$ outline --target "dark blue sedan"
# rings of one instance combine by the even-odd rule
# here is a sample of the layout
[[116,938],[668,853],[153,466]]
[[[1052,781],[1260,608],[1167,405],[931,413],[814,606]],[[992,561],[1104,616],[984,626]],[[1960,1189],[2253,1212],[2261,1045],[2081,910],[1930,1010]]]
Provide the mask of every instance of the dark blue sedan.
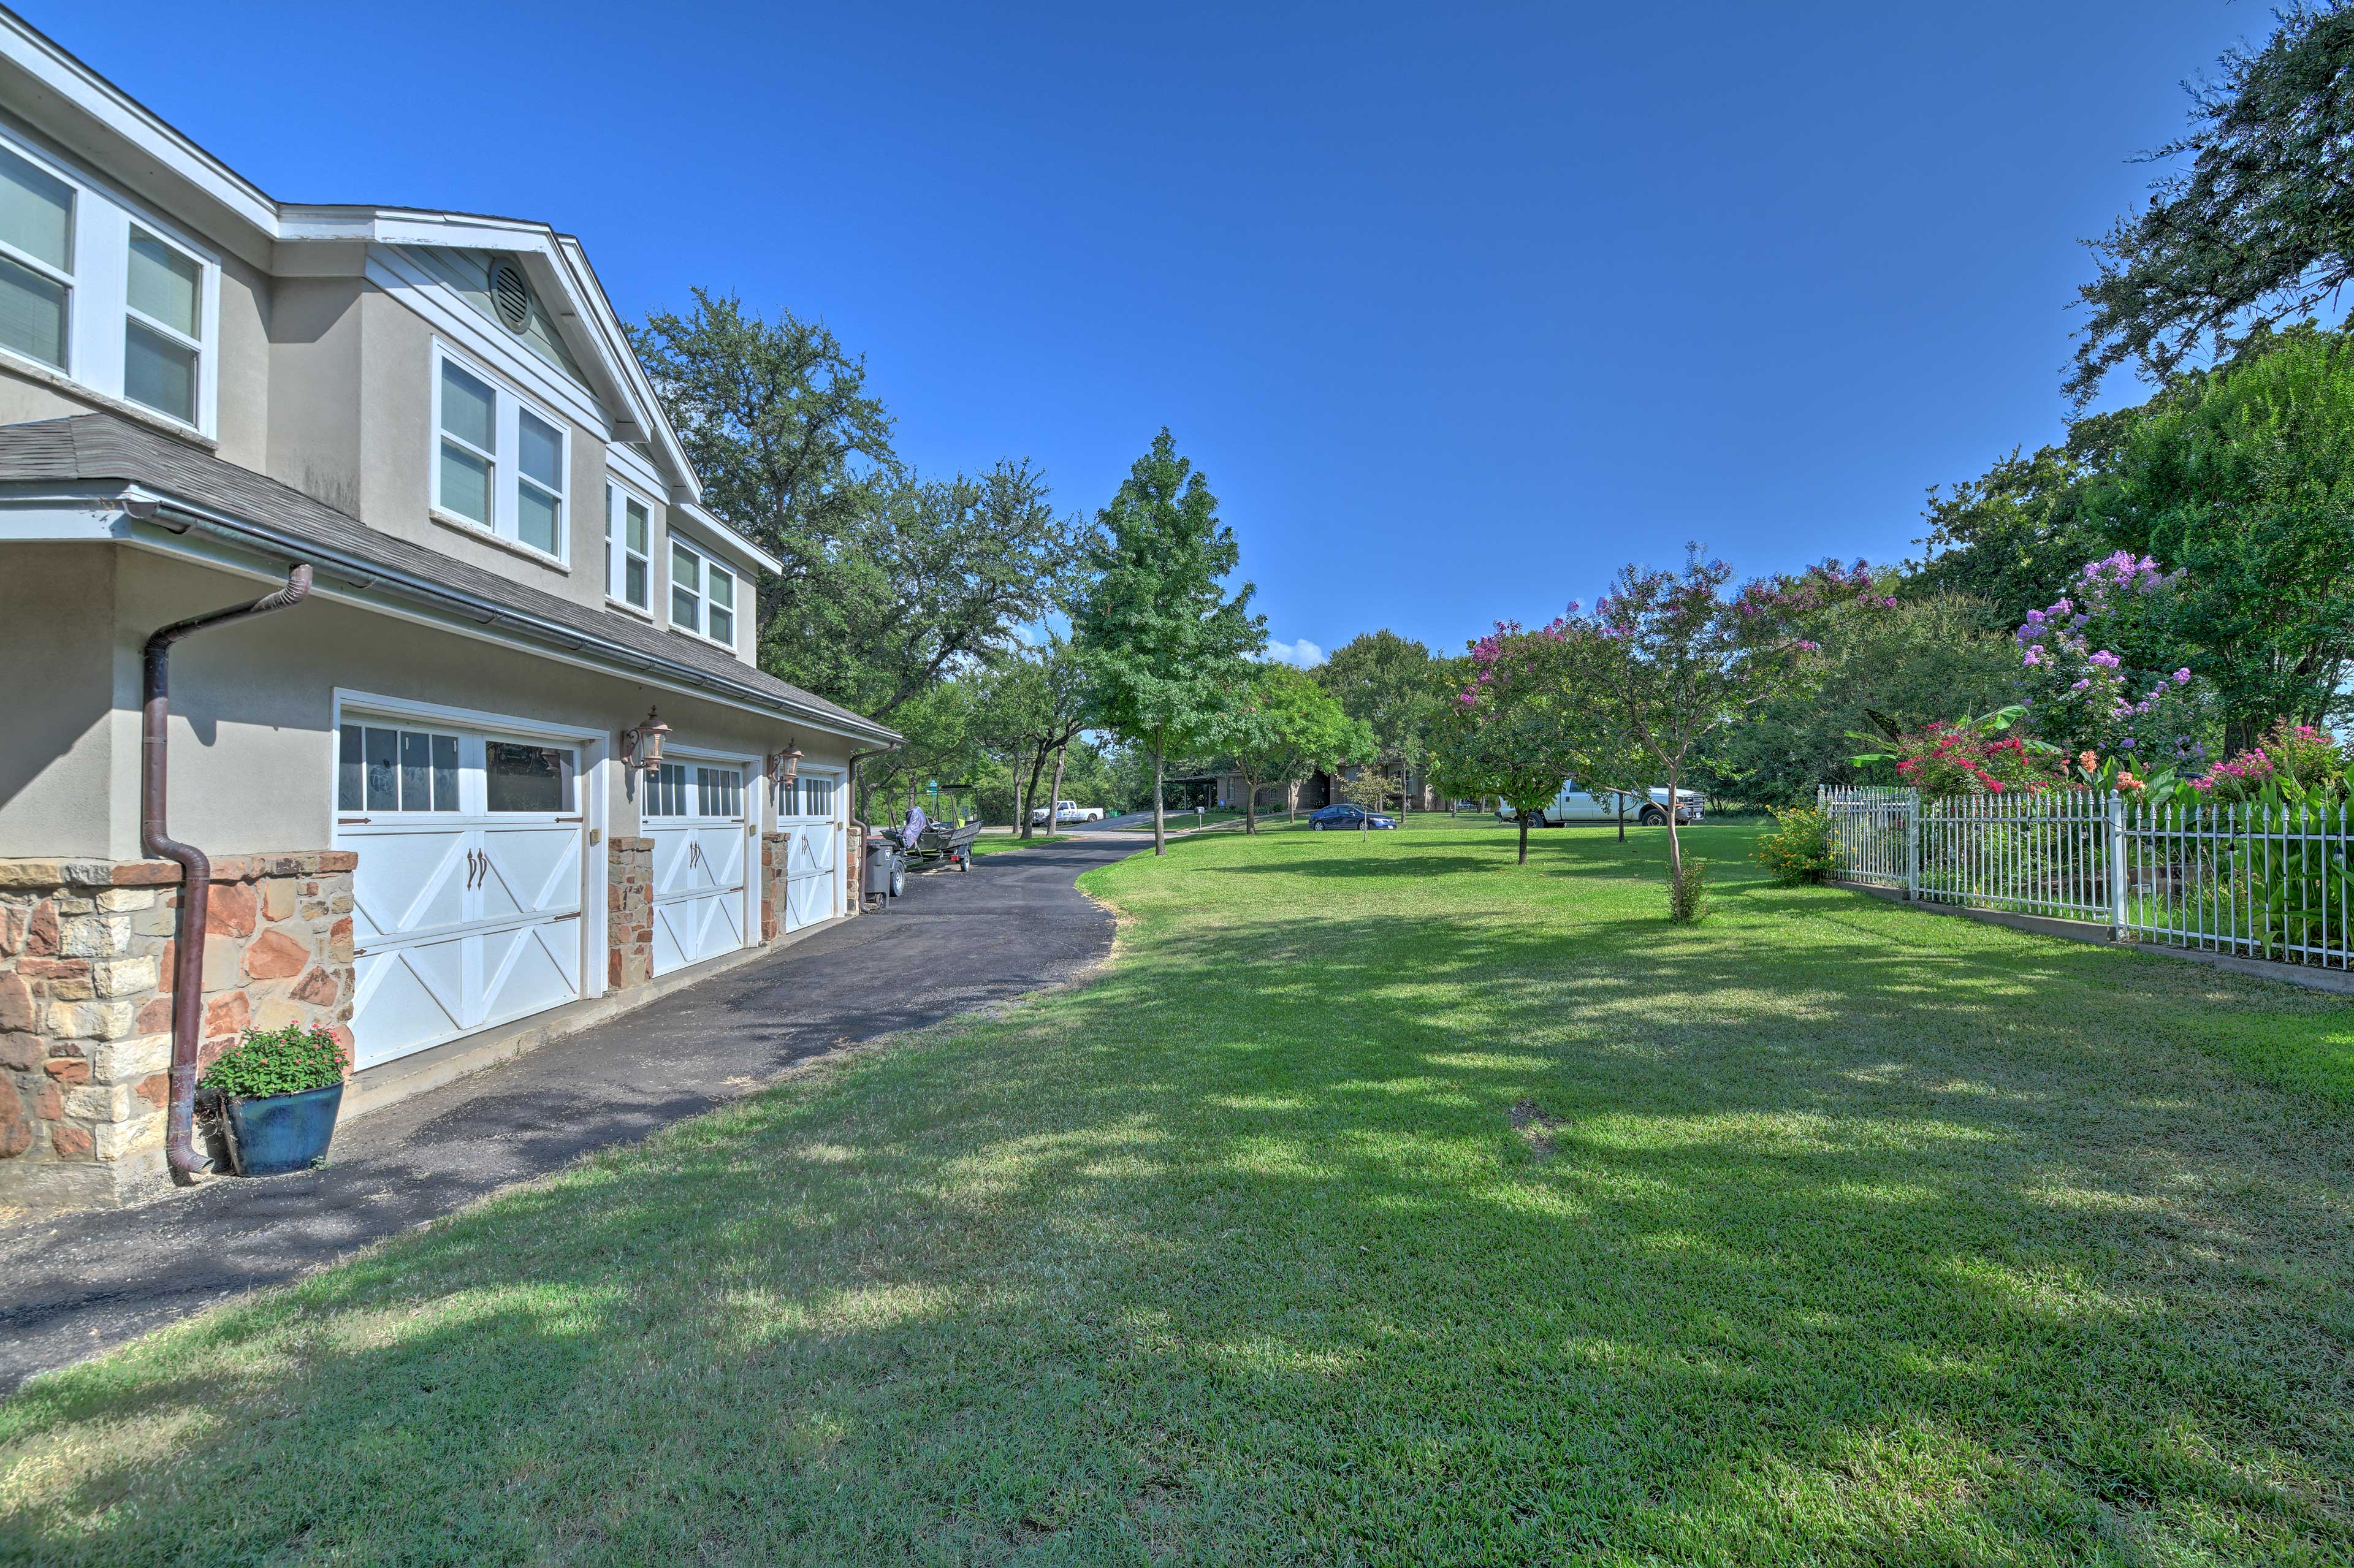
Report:
[[1368,828],[1375,830],[1394,829],[1398,825],[1394,820],[1384,814],[1369,811],[1352,802],[1327,806],[1312,813],[1309,820],[1311,829],[1317,831]]

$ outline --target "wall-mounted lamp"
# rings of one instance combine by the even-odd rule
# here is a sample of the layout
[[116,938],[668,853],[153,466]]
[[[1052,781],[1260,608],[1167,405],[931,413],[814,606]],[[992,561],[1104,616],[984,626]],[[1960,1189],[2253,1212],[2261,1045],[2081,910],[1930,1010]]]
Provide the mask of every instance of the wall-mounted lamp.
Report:
[[658,718],[658,709],[650,708],[646,720],[638,727],[621,730],[620,737],[626,758],[626,766],[632,770],[652,771],[661,767],[663,738],[671,728]]
[[789,740],[787,749],[770,755],[768,759],[769,778],[781,789],[790,787],[797,780],[799,766],[804,756],[795,740]]

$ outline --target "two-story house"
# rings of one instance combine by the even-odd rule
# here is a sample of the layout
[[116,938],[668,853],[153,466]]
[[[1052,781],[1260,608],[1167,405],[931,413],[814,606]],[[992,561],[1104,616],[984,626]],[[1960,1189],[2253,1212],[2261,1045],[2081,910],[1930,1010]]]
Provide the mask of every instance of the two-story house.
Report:
[[[854,909],[847,779],[855,753],[893,744],[890,731],[758,669],[756,583],[779,563],[698,503],[698,480],[578,240],[541,223],[449,212],[279,203],[16,17],[0,12],[0,1208],[122,1201],[208,1163],[187,1109],[200,1065],[247,1028],[316,1022],[349,1043],[361,1089],[557,1009],[639,994]],[[246,613],[157,637],[231,606]]]

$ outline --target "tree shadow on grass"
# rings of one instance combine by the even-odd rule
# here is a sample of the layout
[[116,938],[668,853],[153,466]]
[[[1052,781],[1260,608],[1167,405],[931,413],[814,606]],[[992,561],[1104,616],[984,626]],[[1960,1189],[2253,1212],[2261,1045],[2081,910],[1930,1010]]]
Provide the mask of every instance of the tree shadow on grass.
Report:
[[[0,1546],[39,1561],[249,1561],[341,1552],[355,1561],[1200,1561],[1533,1559],[1908,1561],[2338,1561],[2346,1552],[2354,1169],[2328,1118],[2164,1038],[2169,1013],[2215,1028],[2225,1004],[2113,955],[1962,926],[1944,945],[1909,945],[1904,912],[1754,886],[1738,921],[1676,933],[1635,919],[1278,913],[1161,924],[1097,986],[860,1065],[822,1091],[779,1091],[480,1207],[342,1269],[30,1386],[0,1414]],[[160,1430],[212,1411],[178,1467],[158,1468]],[[2317,1016],[2253,992],[2235,1005],[2287,1029]],[[1511,1125],[1524,1100],[1552,1122],[1543,1157]]]

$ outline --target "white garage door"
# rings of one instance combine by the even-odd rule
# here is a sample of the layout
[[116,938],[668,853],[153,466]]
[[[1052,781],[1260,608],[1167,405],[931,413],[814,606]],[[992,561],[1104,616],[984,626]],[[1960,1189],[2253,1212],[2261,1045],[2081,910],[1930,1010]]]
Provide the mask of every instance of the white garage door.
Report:
[[453,1037],[562,1004],[578,998],[584,865],[576,748],[492,734],[429,727],[423,721],[354,717],[341,726],[336,842],[359,853],[354,892],[355,1065],[363,1068],[430,1047]]
[[834,813],[839,785],[833,777],[805,776],[779,789],[779,832],[785,836],[786,892],[783,927],[788,932],[831,918],[837,913],[843,833]]
[[646,779],[642,811],[644,835],[652,841],[652,971],[657,976],[741,948],[758,938],[758,920],[750,912],[748,871],[752,837],[746,810],[745,770],[740,764],[666,763]]

